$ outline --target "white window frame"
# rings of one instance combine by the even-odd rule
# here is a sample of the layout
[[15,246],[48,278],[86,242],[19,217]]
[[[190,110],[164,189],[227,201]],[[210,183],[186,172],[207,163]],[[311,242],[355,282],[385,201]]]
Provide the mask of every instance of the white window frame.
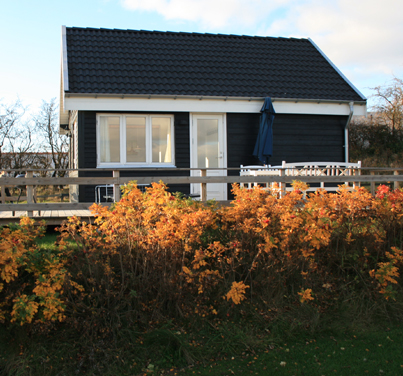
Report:
[[[144,114],[134,113],[136,114],[128,113],[98,113],[96,116],[96,127],[97,149],[97,168],[151,168],[155,167],[162,168],[175,168],[175,153],[174,116],[170,114]],[[146,162],[126,162],[126,117],[146,117]],[[109,116],[119,117],[120,131],[120,162],[101,162],[100,157],[101,134],[100,129],[100,119],[103,117],[111,117]],[[170,118],[171,124],[171,162],[167,163],[161,162],[152,162],[152,118],[159,118]]]

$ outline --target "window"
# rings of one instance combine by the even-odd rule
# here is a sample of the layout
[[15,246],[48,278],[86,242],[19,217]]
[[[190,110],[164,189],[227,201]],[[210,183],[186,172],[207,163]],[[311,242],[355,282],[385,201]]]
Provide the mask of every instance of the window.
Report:
[[137,115],[127,114],[123,115],[107,114],[98,114],[97,119],[98,166],[106,167],[123,166],[134,167],[163,166],[170,167],[174,166],[173,123],[173,116],[169,115]]

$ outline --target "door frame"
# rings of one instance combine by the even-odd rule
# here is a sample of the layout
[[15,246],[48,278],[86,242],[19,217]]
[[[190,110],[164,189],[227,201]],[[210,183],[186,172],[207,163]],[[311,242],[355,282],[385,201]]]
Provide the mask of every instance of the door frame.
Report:
[[[222,157],[221,162],[223,168],[227,168],[227,118],[226,113],[189,113],[189,120],[190,128],[189,132],[190,136],[190,168],[197,168],[197,151],[196,143],[197,132],[195,135],[196,118],[218,119],[221,127],[219,125],[219,134],[220,150],[222,153]],[[227,200],[228,196],[227,191],[228,191],[226,183],[222,183],[221,192],[221,200]],[[191,193],[200,192],[200,184],[191,184]],[[191,170],[191,176],[200,176],[200,172],[196,170]],[[219,175],[223,176],[227,176],[227,170],[223,170],[221,171],[217,171]],[[209,186],[207,183],[207,196],[209,196],[208,191]]]

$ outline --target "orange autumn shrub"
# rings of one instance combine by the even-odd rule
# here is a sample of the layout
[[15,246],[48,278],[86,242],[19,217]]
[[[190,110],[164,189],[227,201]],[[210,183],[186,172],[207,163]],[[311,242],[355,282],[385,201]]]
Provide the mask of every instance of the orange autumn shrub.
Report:
[[[73,217],[60,228],[63,238],[73,238],[79,245],[79,250],[70,256],[75,279],[86,288],[84,293],[71,299],[74,309],[83,311],[90,310],[93,316],[102,321],[112,312],[129,311],[137,318],[154,314],[158,316],[162,311],[186,313],[187,309],[185,302],[188,298],[189,291],[184,288],[187,278],[183,268],[190,265],[196,252],[203,253],[209,241],[205,232],[215,227],[215,214],[209,208],[190,200],[184,200],[166,191],[166,185],[162,184],[155,184],[143,194],[134,184],[127,186],[123,198],[110,209],[95,204],[90,208],[98,215],[94,225],[84,223]],[[216,273],[206,273],[195,277],[200,284],[214,284]],[[114,317],[118,326],[123,317]]]
[[378,281],[380,290],[378,291],[384,295],[386,299],[393,298],[391,299],[396,299],[396,292],[393,288],[393,284],[398,284],[398,278],[400,277],[399,268],[400,265],[403,264],[403,251],[395,247],[391,247],[391,252],[386,252],[387,262],[378,262],[376,271],[375,269],[370,271],[370,275]]
[[342,186],[336,195],[319,189],[306,197],[302,194],[308,187],[300,182],[294,182],[294,190],[279,198],[277,189],[268,192],[260,188],[244,189],[234,184],[233,191],[235,198],[229,207],[210,206],[171,194],[163,183],[154,184],[143,193],[133,184],[128,185],[121,200],[110,208],[94,204],[91,209],[96,215],[95,224],[88,224],[72,216],[61,228],[61,238],[74,238],[79,247],[66,253],[72,279],[85,289],[79,293],[70,293],[66,312],[90,332],[112,321],[117,329],[125,321],[143,321],[196,314],[204,316],[218,314],[250,302],[263,306],[289,304],[290,299],[296,304],[315,304],[321,311],[358,292],[370,299],[376,299],[378,292],[389,298],[392,284],[395,298],[400,285],[400,275],[402,239],[403,191],[390,192],[382,185],[374,198],[362,187],[352,191]]
[[0,321],[16,323],[22,325],[27,323],[36,322],[42,323],[54,321],[62,321],[64,317],[64,301],[62,297],[64,285],[67,275],[63,260],[57,253],[41,252],[34,243],[35,238],[43,235],[44,227],[34,226],[34,220],[26,217],[21,219],[20,225],[9,228],[5,227],[0,227]]
[[401,244],[403,226],[401,222],[403,197],[403,191],[385,192],[385,186],[380,186],[376,197],[371,196],[367,190],[361,188],[351,191],[341,186],[338,194],[332,194],[319,189],[304,200],[302,191],[306,188],[297,183],[296,189],[279,200],[259,189],[247,190],[234,186],[235,201],[232,207],[225,211],[223,217],[228,233],[232,234],[234,243],[239,242],[243,262],[250,255],[247,267],[237,269],[243,272],[240,278],[250,278],[252,290],[261,295],[260,299],[288,294],[301,288],[314,290],[316,301],[324,308],[329,304],[330,295],[334,299],[355,289],[363,289],[370,296],[373,290],[372,281],[368,278],[371,270],[382,260],[386,258],[391,246]]

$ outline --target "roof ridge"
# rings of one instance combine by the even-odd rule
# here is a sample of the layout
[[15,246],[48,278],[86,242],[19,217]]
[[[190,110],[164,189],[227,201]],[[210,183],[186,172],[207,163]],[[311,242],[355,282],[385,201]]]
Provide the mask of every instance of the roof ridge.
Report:
[[250,38],[257,39],[255,38],[270,39],[278,39],[285,40],[283,39],[294,40],[308,40],[308,38],[284,37],[265,36],[259,35],[230,34],[218,33],[212,33],[204,32],[206,33],[197,32],[175,31],[148,30],[140,29],[130,29],[108,28],[103,28],[81,27],[67,27],[66,25],[66,29],[71,30],[86,30],[119,32],[128,32],[150,34],[163,34],[182,35],[182,34],[194,36],[200,36],[223,37]]

